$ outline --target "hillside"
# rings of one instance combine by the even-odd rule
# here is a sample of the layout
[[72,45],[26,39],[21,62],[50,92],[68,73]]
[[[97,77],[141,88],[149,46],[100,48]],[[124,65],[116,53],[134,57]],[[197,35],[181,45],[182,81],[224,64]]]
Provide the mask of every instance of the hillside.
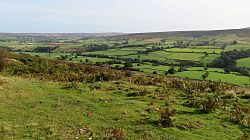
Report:
[[178,36],[193,37],[211,36],[223,35],[230,34],[234,34],[240,37],[250,37],[250,28],[245,28],[241,29],[237,29],[219,30],[213,30],[195,31],[182,31],[164,32],[158,32],[144,33],[140,33],[130,34],[117,36],[114,38],[126,38],[124,39],[139,38],[145,39],[154,38],[164,38],[173,36],[178,37]]
[[55,60],[51,60],[38,57],[33,57],[29,55],[17,55],[6,53],[1,53],[0,65],[3,71],[0,74],[1,87],[0,90],[0,139],[115,139],[119,140],[132,139],[169,139],[173,140],[184,139],[209,139],[213,140],[217,139],[224,140],[244,138],[249,138],[249,89],[247,88],[229,85],[217,82],[211,82],[179,79],[135,72],[131,73],[124,71],[119,71],[103,67],[78,64]]
[[250,28],[244,28],[240,29],[236,29],[218,30],[211,30],[191,31],[179,31],[163,32],[159,32],[139,33],[0,33],[0,37],[5,38],[26,38],[45,39],[49,39],[54,38],[52,39],[72,38],[90,38],[99,37],[118,38],[122,38],[126,39],[137,38],[145,39],[154,38],[164,38],[173,36],[178,37],[178,36],[193,37],[212,36],[223,35],[230,34],[234,34],[240,37],[250,37]]
[[[84,34],[16,34],[8,34],[0,39],[0,49],[4,49],[16,54],[29,54],[34,56],[38,56],[42,58],[48,58],[56,60],[64,60],[64,61],[90,65],[107,67],[118,70],[126,70],[137,71],[154,74],[181,77],[187,79],[191,79],[221,82],[235,85],[250,86],[249,76],[250,76],[249,62],[250,52],[250,37],[246,37],[248,29],[237,29],[235,30],[211,31],[174,32],[163,33],[135,34],[110,37],[84,37]],[[148,37],[146,38],[137,38],[137,35]],[[191,37],[198,35],[202,37]],[[147,38],[152,35],[153,38]],[[240,36],[240,32],[244,36]],[[185,34],[185,36],[177,36]],[[125,39],[126,36],[130,39]]]
[[113,36],[122,35],[125,33],[0,33],[0,37],[2,38],[17,39],[59,39],[76,38],[74,39],[85,38],[102,37]]

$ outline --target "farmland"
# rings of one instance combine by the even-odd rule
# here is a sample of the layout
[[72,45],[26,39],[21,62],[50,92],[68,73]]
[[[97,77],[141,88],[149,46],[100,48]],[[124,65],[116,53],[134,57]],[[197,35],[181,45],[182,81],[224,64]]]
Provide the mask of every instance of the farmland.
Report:
[[[64,38],[63,40],[59,40],[55,42],[35,41],[31,42],[27,41],[19,41],[18,39],[2,42],[2,46],[15,53],[23,53],[44,58],[57,59],[69,61],[76,63],[84,63],[94,65],[102,65],[109,66],[116,69],[123,69],[125,63],[130,62],[133,70],[149,73],[156,73],[164,76],[171,66],[174,66],[177,73],[168,75],[172,76],[183,77],[185,78],[202,80],[202,75],[209,69],[217,68],[219,66],[214,66],[215,60],[222,58],[222,53],[237,51],[242,52],[249,49],[250,45],[249,39],[228,34],[229,35],[205,36],[197,38],[187,37],[173,37],[145,39],[132,38],[128,39],[112,37],[100,38],[91,38],[82,40],[75,38]],[[221,69],[217,72],[210,72],[206,80],[218,81],[220,80],[227,83],[239,85],[250,85],[248,75],[244,72],[241,75],[241,71],[245,71],[243,68],[249,69],[249,62],[248,58],[241,58],[236,60],[235,68],[231,68],[230,73],[223,71],[228,68]],[[193,70],[197,67],[201,68],[198,70]],[[179,70],[181,65],[181,70]]]
[[187,0],[133,0],[42,0],[0,0],[0,13],[1,17],[0,28],[0,140],[250,140],[250,29],[249,22],[250,4],[249,0],[238,1],[234,0]]
[[[3,139],[171,139],[175,140],[182,139],[220,139],[225,140],[232,139],[244,138],[249,136],[248,114],[243,111],[249,107],[249,88],[234,86],[217,82],[211,82],[190,80],[186,80],[136,72],[129,76],[124,72],[102,67],[48,59],[22,54],[11,54],[5,53],[6,57],[9,61],[4,65],[5,70],[1,72],[0,77],[0,115],[0,138]],[[168,68],[168,66],[153,66],[147,63],[142,66],[138,63],[133,66],[146,70],[151,68],[159,71]],[[222,72],[221,68],[208,68],[208,72]],[[200,71],[204,67],[190,67],[189,71]],[[237,118],[238,114],[242,115],[242,118]],[[238,113],[233,111],[239,109]]]
[[237,65],[240,67],[246,67],[250,68],[249,64],[250,62],[250,57],[246,58],[245,58],[237,60]]
[[195,37],[172,37],[147,39],[107,37],[82,39],[74,36],[54,40],[36,38],[25,40],[18,38],[1,42],[0,46],[7,51],[0,51],[0,98],[0,139],[132,139],[177,139],[223,139],[237,139],[249,137],[249,88],[250,84],[249,73],[249,61],[248,38],[242,38],[235,35],[217,35],[219,36]]

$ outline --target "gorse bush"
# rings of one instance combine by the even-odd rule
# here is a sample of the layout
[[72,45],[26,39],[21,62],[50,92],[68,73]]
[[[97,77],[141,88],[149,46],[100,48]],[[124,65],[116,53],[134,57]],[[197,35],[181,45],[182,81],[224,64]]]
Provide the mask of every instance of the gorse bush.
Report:
[[81,64],[68,63],[66,62],[55,60],[51,60],[38,58],[27,55],[23,55],[19,56],[17,55],[13,55],[12,57],[15,61],[10,62],[8,65],[7,72],[8,72],[14,75],[20,75],[20,76],[24,75],[38,78],[42,80],[46,80],[44,79],[62,82],[74,82],[72,81],[79,82],[87,82],[106,81],[120,79],[123,75],[122,73],[107,68],[90,66]]
[[[37,57],[33,57],[29,55],[18,55],[12,54],[8,56],[6,66],[5,68],[7,72],[13,75],[25,76],[37,78],[43,80],[51,80],[61,82],[87,82],[91,83],[99,81],[103,81],[122,80],[120,79],[126,80],[135,84],[148,86],[149,85],[164,86],[170,88],[174,88],[179,90],[183,90],[188,92],[192,91],[193,92],[219,92],[219,93],[230,90],[234,90],[236,87],[218,82],[212,82],[189,80],[185,80],[177,78],[173,78],[165,77],[157,75],[143,75],[135,73],[132,76],[131,72],[124,72],[103,67],[97,66],[91,66],[83,64],[79,64],[57,60],[51,60]],[[3,63],[5,59],[1,59]]]
[[107,139],[114,140],[112,139],[117,140],[125,140],[126,136],[125,130],[120,128],[109,128],[107,131]]
[[0,71],[3,71],[4,70],[6,59],[5,61],[6,54],[4,50],[0,50]]
[[[156,121],[159,127],[173,127],[175,126],[173,117],[175,116],[175,110],[173,109],[169,103],[165,103],[165,105],[161,107],[156,107],[154,103],[152,101],[148,106],[148,108],[144,110],[148,113],[148,116],[146,118],[148,120],[152,118],[150,117],[154,118],[152,116],[156,115],[158,116],[158,120]],[[143,115],[144,119],[141,120],[144,124],[145,120],[145,115],[144,117]]]
[[166,106],[161,108],[158,110],[159,116],[158,125],[161,127],[174,127],[174,122],[173,118],[175,114],[175,111],[169,106],[171,105],[166,104]]
[[203,109],[201,110],[207,113],[209,113],[216,110],[217,109],[219,109],[221,105],[221,100],[220,98],[216,96],[210,97],[205,97],[200,96],[196,97],[190,98],[189,99],[187,102],[187,106],[198,108]]
[[248,127],[250,127],[250,108],[248,107],[243,106],[236,102],[234,105],[231,117],[234,122],[241,125]]
[[150,94],[151,92],[145,88],[140,89],[134,90],[128,92],[127,95],[128,97],[132,96],[136,97],[134,96],[144,96]]

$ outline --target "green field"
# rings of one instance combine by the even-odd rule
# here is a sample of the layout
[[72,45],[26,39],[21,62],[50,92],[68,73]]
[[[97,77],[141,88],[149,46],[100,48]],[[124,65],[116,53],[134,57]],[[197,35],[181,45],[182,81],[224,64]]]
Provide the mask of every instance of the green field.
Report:
[[[218,81],[220,81],[232,84],[243,85],[250,85],[250,81],[249,77],[245,76],[241,76],[233,74],[227,74],[215,72],[209,72],[209,76],[208,76],[207,80]],[[186,71],[184,72],[179,72],[173,75],[175,76],[187,78],[192,79],[197,79],[202,80],[202,74],[206,73],[203,71]]]
[[136,51],[131,50],[127,50],[113,49],[109,49],[111,50],[104,51],[90,52],[84,54],[99,54],[111,56],[120,56],[129,55],[136,54]]
[[207,64],[213,62],[215,59],[220,57],[220,55],[218,54],[210,54],[207,56],[203,59],[202,59],[201,63]]
[[[196,61],[200,61],[205,55],[201,53],[176,53],[161,51],[158,51],[150,53],[147,55],[145,54],[139,55],[139,59],[146,60],[155,60],[168,62],[168,59],[173,60],[185,60]],[[130,55],[128,56],[123,56],[123,58],[138,58],[138,55]]]
[[246,58],[245,58],[237,60],[237,67],[243,67],[250,68],[250,57]]
[[[78,63],[85,63],[91,65],[103,65],[108,66],[110,63],[113,68],[117,65],[123,70],[124,63],[129,62],[133,63],[135,70],[139,69],[141,72],[152,73],[155,71],[163,76],[170,66],[175,65],[177,70],[183,64],[187,67],[190,73],[186,72],[182,74],[179,73],[175,76],[187,77],[197,79],[201,79],[195,73],[199,73],[204,69],[203,66],[214,67],[219,67],[211,65],[215,62],[220,59],[222,51],[229,52],[237,49],[239,53],[250,49],[250,41],[249,37],[242,37],[232,34],[223,34],[223,35],[194,37],[188,36],[169,36],[162,38],[158,37],[142,38],[132,37],[134,38],[86,38],[70,37],[70,36],[58,39],[37,39],[24,41],[18,38],[12,38],[11,41],[5,41],[4,38],[0,42],[0,46],[7,47],[15,53],[23,53],[33,55],[37,55],[43,58],[48,58],[55,59],[59,58],[62,60]],[[38,53],[33,50],[39,47],[54,47],[57,46],[58,48],[49,54],[44,52]],[[233,64],[239,67],[244,67],[249,68],[249,58],[237,60],[237,64]],[[223,70],[219,68],[214,68],[214,70],[209,69],[210,72],[219,72],[221,76],[220,78],[212,77],[208,80],[216,80],[224,78]],[[226,82],[243,85],[247,83],[245,79],[241,82],[234,81],[233,78],[227,78]],[[233,73],[238,72],[236,77],[239,77],[240,72],[232,68]],[[93,50],[88,50],[89,48],[98,46]],[[223,51],[223,45],[225,45],[225,49]],[[243,71],[243,75],[248,75]],[[139,62],[140,66],[136,66]],[[194,75],[190,72],[193,71]],[[99,51],[104,50],[106,51]]]
[[95,64],[97,62],[105,62],[110,61],[113,59],[103,58],[98,58],[92,57],[88,57],[80,56],[82,57],[73,58],[74,63],[75,62],[79,62],[77,63],[81,62],[85,63],[87,59],[89,61],[86,63],[92,64],[90,63]]
[[166,57],[169,59],[184,60],[196,61],[200,61],[205,55],[200,53],[174,53]]
[[169,66],[152,66],[152,64],[148,63],[150,64],[140,64],[140,66],[137,66],[137,64],[134,64],[134,68],[139,68],[141,71],[149,73],[153,73],[155,70],[157,73],[158,74],[165,74],[166,70],[167,70],[171,67]]
[[[203,71],[204,69],[204,67],[191,67],[186,69],[190,70],[188,71]],[[212,72],[224,72],[224,70],[220,68],[208,68],[207,71]]]
[[167,51],[174,52],[187,52],[202,53],[214,53],[218,54],[222,52],[222,50],[217,48],[212,47],[214,46],[209,46],[212,48],[207,48],[205,45],[204,49],[201,45],[201,47],[191,48],[176,48],[166,49]]
[[122,51],[146,51],[146,48],[140,47],[132,47],[130,48],[125,48],[119,49]]
[[59,57],[63,55],[68,55],[69,56],[72,54],[70,53],[41,53],[27,52],[20,52],[22,53],[18,52],[15,52],[15,54],[26,54],[34,56],[39,56],[43,58],[57,59]]
[[244,45],[238,44],[240,45],[231,45],[226,47],[225,50],[226,51],[232,51],[236,49],[237,50],[245,50],[250,49],[250,45]]

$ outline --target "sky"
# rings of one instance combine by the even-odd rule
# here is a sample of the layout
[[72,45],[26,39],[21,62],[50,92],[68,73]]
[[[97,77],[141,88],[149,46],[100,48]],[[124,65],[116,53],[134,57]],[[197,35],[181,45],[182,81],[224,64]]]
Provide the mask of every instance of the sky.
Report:
[[0,32],[20,32],[24,33],[31,32],[50,33],[54,32],[59,33],[74,33],[72,32],[80,33],[87,32],[91,33],[98,32],[123,32],[127,33],[144,32],[174,31],[187,30],[199,30],[222,29],[226,29],[250,27],[250,0],[0,0]]

